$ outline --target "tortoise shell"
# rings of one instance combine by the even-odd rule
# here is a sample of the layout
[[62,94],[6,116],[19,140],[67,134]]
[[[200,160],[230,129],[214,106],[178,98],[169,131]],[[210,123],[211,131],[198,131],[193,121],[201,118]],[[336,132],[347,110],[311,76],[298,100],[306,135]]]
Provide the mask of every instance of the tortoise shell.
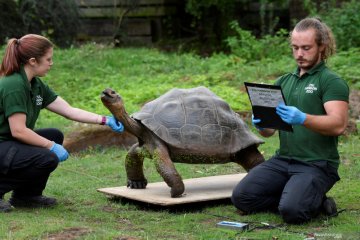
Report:
[[140,122],[153,132],[171,147],[192,152],[197,152],[201,151],[209,154],[213,153],[232,154],[251,145],[263,143],[263,141],[250,131],[245,122],[241,119],[239,115],[232,110],[229,104],[205,87],[198,87],[190,89],[182,89],[174,88],[158,98],[144,105],[139,112],[134,113],[132,117]]

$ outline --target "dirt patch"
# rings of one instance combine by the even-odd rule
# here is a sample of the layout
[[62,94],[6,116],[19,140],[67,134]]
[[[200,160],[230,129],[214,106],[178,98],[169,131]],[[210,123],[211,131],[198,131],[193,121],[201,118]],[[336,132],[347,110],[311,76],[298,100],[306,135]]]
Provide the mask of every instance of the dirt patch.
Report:
[[360,121],[360,91],[358,90],[351,90],[349,98],[349,118],[348,125],[345,131],[344,135],[357,134],[358,132],[357,125]]
[[120,236],[122,237],[118,237],[113,240],[139,240],[139,238],[132,237],[126,236]]
[[356,120],[356,121],[360,121],[360,91],[358,90],[352,90],[350,94],[349,101],[349,112],[350,118],[352,118]]
[[54,233],[47,236],[48,237],[42,238],[45,240],[71,240],[76,239],[81,236],[83,236],[90,233],[91,231],[90,229],[86,228],[74,228],[76,227],[72,228],[65,229],[62,231],[58,233]]
[[131,134],[126,131],[120,134],[114,132],[108,127],[97,125],[90,124],[76,123],[74,129],[76,129],[69,134],[65,136],[64,147],[71,153],[80,151],[85,150],[92,147],[94,148],[98,146],[105,147],[114,146],[118,146],[122,148],[127,149],[135,143],[137,142],[137,138]]

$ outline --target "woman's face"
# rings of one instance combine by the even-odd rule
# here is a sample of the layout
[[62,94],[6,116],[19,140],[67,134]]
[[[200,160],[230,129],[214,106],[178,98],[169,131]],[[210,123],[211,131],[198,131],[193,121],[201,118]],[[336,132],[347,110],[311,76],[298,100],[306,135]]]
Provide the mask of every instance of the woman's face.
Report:
[[34,61],[36,61],[36,62],[33,67],[34,67],[33,69],[36,76],[41,77],[45,76],[50,69],[53,64],[52,58],[53,56],[53,48],[49,48],[45,55],[38,59]]

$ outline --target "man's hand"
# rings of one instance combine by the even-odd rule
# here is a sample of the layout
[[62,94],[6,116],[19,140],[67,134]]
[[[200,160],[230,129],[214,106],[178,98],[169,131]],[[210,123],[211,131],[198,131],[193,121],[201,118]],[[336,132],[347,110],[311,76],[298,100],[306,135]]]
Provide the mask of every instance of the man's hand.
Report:
[[106,117],[106,121],[105,125],[109,126],[114,132],[121,133],[124,131],[124,127],[122,123],[118,121],[112,116],[108,116]]
[[65,148],[61,145],[54,142],[54,143],[50,149],[50,151],[56,154],[60,162],[62,162],[66,160],[69,156],[69,154]]
[[280,103],[276,108],[276,113],[280,116],[282,120],[289,124],[294,125],[303,125],[304,122],[306,118],[306,114],[300,111],[300,110],[293,106],[287,106],[283,103]]

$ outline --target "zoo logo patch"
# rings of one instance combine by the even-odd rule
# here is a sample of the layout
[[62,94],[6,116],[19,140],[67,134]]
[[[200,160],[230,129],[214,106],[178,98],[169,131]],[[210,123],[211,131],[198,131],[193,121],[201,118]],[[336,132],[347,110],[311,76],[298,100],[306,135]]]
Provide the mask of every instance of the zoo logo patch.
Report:
[[37,95],[36,98],[36,104],[37,106],[41,106],[43,102],[43,98],[39,95]]
[[305,92],[307,93],[311,93],[311,94],[315,91],[317,91],[317,87],[313,84],[310,83],[306,88],[305,86]]

